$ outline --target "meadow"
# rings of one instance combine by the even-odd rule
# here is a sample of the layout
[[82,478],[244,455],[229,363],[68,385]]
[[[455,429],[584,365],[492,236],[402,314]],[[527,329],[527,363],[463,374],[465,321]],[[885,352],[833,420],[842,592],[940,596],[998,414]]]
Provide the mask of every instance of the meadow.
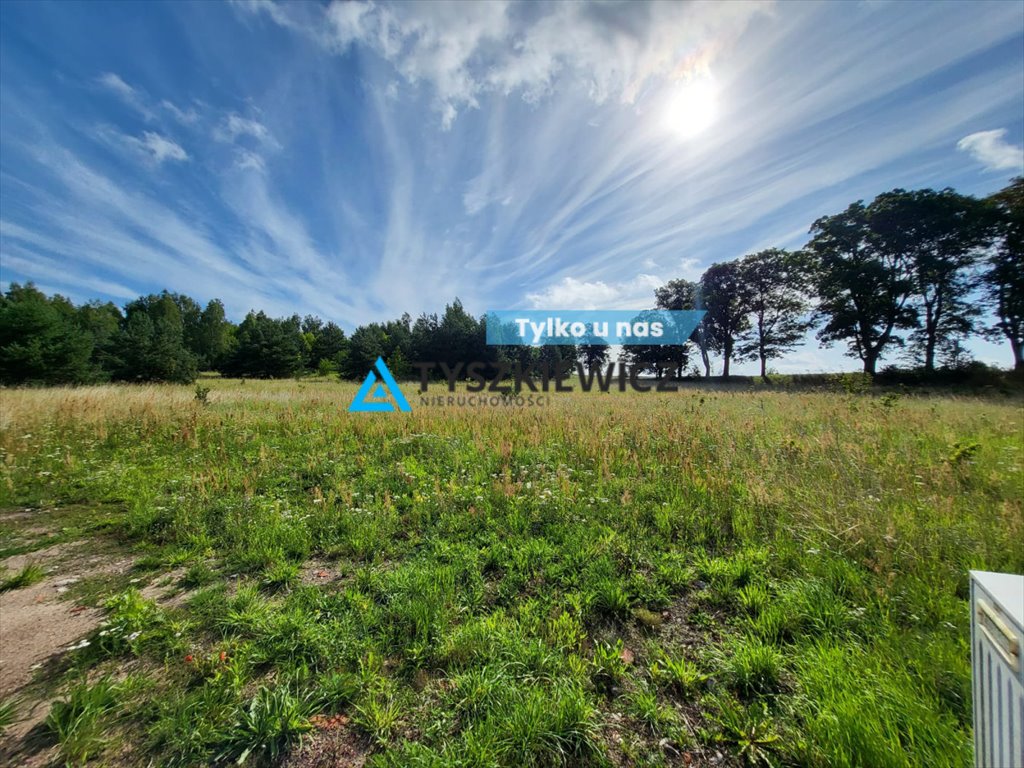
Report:
[[28,673],[6,656],[2,676],[32,675],[0,702],[1,754],[11,763],[132,765],[613,766],[635,765],[966,766],[971,764],[968,568],[1024,572],[1024,453],[1021,397],[877,394],[852,386],[824,391],[750,390],[551,395],[547,408],[417,408],[410,414],[348,414],[355,385],[325,380],[267,382],[208,379],[201,386],[108,386],[1,391],[0,601],[37,589],[39,597],[20,608],[29,623],[36,603],[75,613],[84,631]]

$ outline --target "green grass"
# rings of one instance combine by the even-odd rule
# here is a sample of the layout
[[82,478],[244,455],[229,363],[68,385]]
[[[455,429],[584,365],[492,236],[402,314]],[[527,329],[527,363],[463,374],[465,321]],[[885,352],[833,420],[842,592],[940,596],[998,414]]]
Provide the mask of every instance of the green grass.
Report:
[[24,566],[14,575],[0,579],[0,593],[12,590],[31,586],[41,581],[45,578],[45,572],[43,568],[36,563],[29,563]]
[[58,743],[61,756],[69,763],[78,764],[83,763],[99,754],[107,744],[105,732],[117,703],[118,688],[107,676],[91,685],[83,680],[70,687],[66,698],[54,703],[45,721],[46,728],[52,733]]
[[0,700],[0,736],[4,733],[10,725],[17,721],[18,713],[18,701],[12,698]]
[[[0,469],[0,507],[39,512],[3,520],[5,533],[44,524],[62,540],[89,540],[92,550],[136,557],[128,577],[89,582],[89,599],[106,610],[105,622],[69,659],[49,728],[63,760],[180,765],[236,761],[271,765],[302,739],[317,738],[316,715],[342,714],[351,719],[344,736],[376,766],[673,764],[682,752],[728,751],[737,763],[782,766],[967,766],[970,762],[971,728],[967,572],[971,568],[1024,572],[1023,448],[1018,435],[1020,400],[769,391],[555,395],[545,409],[415,408],[411,414],[347,414],[354,387],[333,383],[210,381],[205,404],[187,387],[111,387],[7,392]],[[175,584],[187,594],[167,605],[143,598],[136,580]]]

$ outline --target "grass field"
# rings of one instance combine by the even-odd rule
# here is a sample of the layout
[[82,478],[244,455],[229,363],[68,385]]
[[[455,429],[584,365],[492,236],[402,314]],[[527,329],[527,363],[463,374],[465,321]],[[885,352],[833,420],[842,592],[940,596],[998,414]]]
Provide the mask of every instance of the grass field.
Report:
[[[1024,456],[1021,399],[757,391],[551,395],[548,408],[417,408],[410,414],[347,414],[355,386],[325,381],[259,383],[214,379],[206,405],[187,387],[159,386],[3,391],[2,432],[2,600],[39,590],[38,603],[74,612],[81,633],[0,703],[5,755],[20,762],[205,765],[216,761],[300,765],[450,766],[643,765],[968,766],[971,760],[967,569],[1024,571]],[[2,675],[24,674],[7,654]]]

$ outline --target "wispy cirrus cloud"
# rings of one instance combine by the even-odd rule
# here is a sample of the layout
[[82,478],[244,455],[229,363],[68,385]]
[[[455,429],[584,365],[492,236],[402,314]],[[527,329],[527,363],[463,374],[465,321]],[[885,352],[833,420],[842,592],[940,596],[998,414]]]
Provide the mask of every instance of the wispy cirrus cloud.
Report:
[[236,154],[236,164],[239,169],[261,172],[265,171],[265,163],[261,155],[245,149],[239,149]]
[[151,159],[158,165],[168,160],[177,161],[186,161],[190,158],[187,153],[178,143],[152,131],[145,131],[140,138],[134,137],[125,137],[125,141],[136,150]]
[[[998,182],[954,148],[978,127],[1004,126],[989,160],[1005,162],[1002,144],[1019,144],[1024,73],[1020,60],[1021,14],[1007,4],[921,6],[913,4],[834,4],[508,3],[468,4],[367,2],[300,4],[256,1],[175,7],[179,23],[159,28],[183,59],[148,59],[143,41],[117,39],[107,44],[146,66],[106,73],[85,97],[48,83],[44,72],[4,70],[3,172],[4,218],[22,229],[3,240],[17,279],[25,279],[36,257],[50,284],[72,293],[81,285],[178,290],[223,298],[236,318],[251,306],[278,313],[313,312],[347,325],[437,309],[457,295],[474,314],[495,306],[650,306],[655,285],[676,277],[696,279],[709,264],[773,245],[800,247],[813,220],[892,187],[952,186],[973,194],[989,194]],[[718,120],[710,130],[683,140],[664,125],[662,107],[678,82],[705,75],[718,91]],[[107,59],[83,62],[55,50],[47,71],[107,71]],[[130,136],[143,163],[123,163],[125,141]],[[188,159],[149,138],[146,132],[177,145]],[[233,41],[230,56],[212,39]],[[45,160],[25,149],[46,146]],[[96,124],[113,126],[97,137]]]
[[200,118],[199,112],[195,108],[191,107],[183,110],[168,100],[165,99],[160,102],[160,106],[172,115],[176,121],[183,125],[190,126],[198,122]]
[[137,111],[147,121],[152,120],[154,116],[153,110],[147,105],[145,96],[138,90],[130,85],[116,73],[106,72],[97,77],[97,81],[101,86],[117,96],[123,102]]
[[720,51],[729,47],[757,14],[770,11],[771,3],[734,2],[715,5],[674,3],[564,3],[525,5],[499,0],[487,2],[380,3],[356,0],[328,4],[321,19],[298,18],[287,5],[266,1],[237,3],[246,12],[264,14],[283,27],[302,30],[329,49],[343,53],[356,46],[372,51],[390,63],[408,84],[428,84],[443,128],[449,129],[461,110],[479,108],[479,98],[485,93],[516,94],[533,103],[561,88],[574,88],[599,104],[613,99],[630,105],[653,80],[684,78],[703,71]]
[[133,87],[129,85],[118,75],[112,72],[105,72],[96,79],[102,85],[118,95],[123,99],[127,101],[132,101],[137,99],[137,92]]
[[991,130],[973,133],[959,140],[957,147],[960,151],[965,151],[988,170],[993,171],[1017,171],[1024,170],[1024,146],[1016,145],[1006,141],[1006,129]]
[[161,122],[161,114],[168,114],[179,124],[185,126],[194,126],[200,119],[200,113],[192,106],[182,108],[165,98],[158,101],[150,97],[145,91],[126,82],[119,74],[108,71],[97,77],[96,82],[102,87],[119,98],[124,103],[133,109],[147,122]]
[[253,118],[247,118],[233,112],[225,117],[215,132],[215,137],[222,141],[233,142],[240,137],[249,137],[260,143],[270,146],[279,146],[276,140],[264,124]]

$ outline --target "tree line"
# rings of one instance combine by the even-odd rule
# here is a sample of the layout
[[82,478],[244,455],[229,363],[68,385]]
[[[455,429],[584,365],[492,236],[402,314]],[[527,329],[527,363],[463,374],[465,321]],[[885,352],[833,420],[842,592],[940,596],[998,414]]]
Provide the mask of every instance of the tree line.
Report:
[[[713,355],[721,359],[725,378],[733,361],[755,360],[766,378],[769,361],[785,357],[814,327],[822,345],[841,343],[874,376],[881,356],[898,349],[926,374],[963,362],[965,339],[977,334],[1009,343],[1016,372],[1024,370],[1024,178],[1015,178],[1006,188],[982,200],[949,189],[908,191],[896,189],[816,221],[810,228],[811,240],[800,250],[769,249],[709,266],[698,280],[675,279],[654,291],[657,309],[702,309],[706,315],[686,346],[624,346],[620,360],[658,375],[685,376],[694,369],[710,377]],[[486,317],[473,317],[456,298],[443,312],[362,325],[348,337],[338,325],[313,316],[277,318],[253,310],[237,325],[226,318],[223,304],[214,298],[204,307],[188,296],[167,292],[140,297],[124,306],[94,301],[77,306],[61,295],[47,296],[33,286],[14,284],[0,297],[0,381],[4,384],[75,384],[107,381],[192,382],[202,369],[237,377],[276,378],[315,373],[361,379],[380,355],[398,378],[409,375],[411,361],[433,361],[452,366],[470,361],[555,365],[576,360],[591,370],[608,362],[609,348],[592,338],[577,346],[497,347],[486,345]]]

